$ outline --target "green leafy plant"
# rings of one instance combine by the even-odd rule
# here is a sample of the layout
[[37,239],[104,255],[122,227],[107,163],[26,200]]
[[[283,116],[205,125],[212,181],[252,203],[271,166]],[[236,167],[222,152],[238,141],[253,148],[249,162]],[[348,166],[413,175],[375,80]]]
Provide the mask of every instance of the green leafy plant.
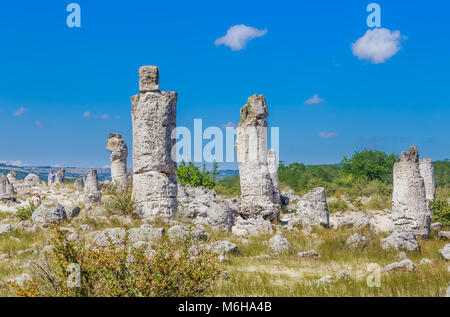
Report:
[[30,219],[34,211],[36,210],[37,206],[33,204],[34,203],[30,201],[29,205],[24,207],[18,208],[16,212],[16,216],[22,221]]
[[430,207],[431,211],[433,214],[432,220],[435,222],[439,222],[443,225],[448,226],[450,226],[450,206],[448,202],[449,201],[435,200],[434,201],[430,201]]
[[134,214],[135,208],[135,202],[132,196],[132,192],[131,187],[125,189],[119,188],[119,186],[113,183],[109,184],[105,188],[106,194],[109,196],[105,200],[104,207],[106,211],[110,214],[117,214],[130,215]]
[[216,185],[216,180],[218,173],[218,164],[214,163],[212,172],[206,170],[205,164],[203,164],[203,168],[202,170],[190,161],[187,165],[185,161],[182,161],[178,166],[176,174],[178,182],[184,186],[189,185],[193,187],[197,187],[202,186],[209,189],[213,189]]

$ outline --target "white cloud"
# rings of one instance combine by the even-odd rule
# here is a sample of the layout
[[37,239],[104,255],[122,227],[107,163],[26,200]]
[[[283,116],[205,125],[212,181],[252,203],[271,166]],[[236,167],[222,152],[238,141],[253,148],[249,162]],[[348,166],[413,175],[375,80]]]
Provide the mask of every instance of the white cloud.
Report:
[[87,111],[83,113],[83,117],[85,118],[89,118],[91,116],[91,112]]
[[305,101],[304,103],[309,105],[318,104],[325,102],[325,100],[321,98],[319,98],[318,94],[316,94],[314,95]]
[[338,133],[334,132],[329,132],[323,131],[318,134],[319,137],[325,139],[330,139],[338,137]]
[[42,128],[42,122],[40,120],[36,120],[35,123],[36,127],[41,128]]
[[375,64],[383,63],[399,52],[402,48],[401,44],[401,40],[407,37],[400,35],[400,31],[390,31],[389,29],[381,28],[377,28],[373,29],[369,29],[364,35],[351,45],[352,53],[361,60],[368,60]]
[[215,40],[215,46],[224,45],[230,47],[232,51],[236,51],[244,49],[249,41],[255,38],[263,36],[267,34],[267,29],[259,30],[259,29],[241,24],[242,25],[234,25],[228,29],[226,35]]
[[109,117],[109,115],[108,114],[104,114],[100,117],[103,119],[108,119]]
[[26,112],[27,109],[23,107],[20,107],[20,108],[16,110],[13,114],[15,116],[19,116]]
[[108,114],[93,114],[89,111],[87,111],[83,113],[83,117],[86,118],[91,118],[91,117],[95,119],[109,119],[110,117],[110,115]]

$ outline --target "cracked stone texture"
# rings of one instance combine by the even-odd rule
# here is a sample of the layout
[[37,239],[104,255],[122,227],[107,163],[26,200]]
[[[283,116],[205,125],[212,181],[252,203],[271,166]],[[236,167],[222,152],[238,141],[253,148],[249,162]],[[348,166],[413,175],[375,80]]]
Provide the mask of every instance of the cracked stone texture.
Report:
[[87,176],[84,187],[84,201],[88,203],[95,203],[100,202],[101,198],[101,194],[98,179],[97,171],[95,170],[90,170]]
[[429,157],[424,159],[420,159],[419,161],[419,165],[420,175],[423,177],[424,181],[426,195],[426,199],[429,201],[436,199],[436,191],[434,173],[434,169],[432,161]]
[[8,179],[4,174],[0,174],[0,200],[8,200],[15,199],[15,197],[14,193],[15,191],[13,186]]
[[120,187],[124,189],[128,187],[128,179],[127,162],[128,150],[127,145],[125,141],[121,135],[110,132],[106,147],[111,153],[110,157],[111,163],[111,175],[112,181]]
[[241,198],[240,213],[243,218],[247,218],[261,216],[266,219],[273,220],[278,217],[281,209],[280,204],[273,202],[274,192],[274,187],[269,168],[267,146],[267,128],[268,124],[263,119],[268,117],[267,103],[263,95],[254,95],[248,98],[248,102],[241,110],[241,120],[237,128],[236,150],[239,168],[241,191]]
[[40,182],[40,177],[35,174],[29,174],[25,177],[24,181],[25,185],[30,186],[34,186],[39,184]]
[[326,199],[325,189],[323,187],[319,187],[313,189],[300,198],[297,204],[297,215],[303,225],[313,225],[317,226],[330,227],[328,207]]
[[12,171],[10,171],[6,176],[8,179],[10,183],[12,183],[16,181],[17,181],[17,176],[16,172]]
[[415,146],[411,146],[408,152],[402,152],[402,156],[401,161],[394,164],[394,174],[392,208],[392,220],[394,224],[394,230],[402,232],[410,232],[423,237],[428,237],[430,233],[431,215],[426,198],[425,185],[424,180],[420,173],[419,164],[419,154]]
[[132,97],[133,151],[133,197],[136,202],[136,213],[145,218],[157,216],[171,217],[177,210],[177,187],[175,174],[177,166],[175,155],[171,150],[175,148],[176,140],[171,138],[176,126],[177,92],[165,92],[159,90],[159,72],[157,66],[143,66],[140,70],[140,94]]
[[54,203],[48,204],[43,204],[34,211],[32,215],[32,221],[37,224],[42,225],[54,224],[58,224],[66,220],[67,218],[66,212],[64,206],[60,204]]

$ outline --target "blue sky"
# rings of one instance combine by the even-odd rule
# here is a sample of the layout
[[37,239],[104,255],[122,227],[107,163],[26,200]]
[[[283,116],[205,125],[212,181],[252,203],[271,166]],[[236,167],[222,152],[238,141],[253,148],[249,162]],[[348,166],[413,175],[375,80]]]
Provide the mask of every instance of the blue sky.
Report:
[[[21,161],[28,164],[92,167],[102,167],[109,163],[109,154],[105,147],[108,132],[121,133],[128,141],[131,154],[131,132],[130,97],[138,92],[138,67],[142,65],[159,65],[161,89],[178,91],[178,125],[192,128],[194,118],[202,118],[204,127],[238,122],[240,109],[250,95],[257,93],[266,95],[269,108],[269,125],[280,127],[280,160],[310,164],[335,163],[356,150],[372,148],[396,154],[413,144],[417,145],[422,156],[438,160],[450,157],[450,77],[450,23],[448,19],[450,4],[446,1],[376,1],[381,7],[381,28],[400,32],[402,49],[380,64],[353,55],[351,45],[368,31],[366,6],[372,1],[135,1],[76,0],[81,7],[81,28],[68,28],[66,24],[66,6],[72,1],[24,1],[3,3],[0,13],[1,65],[0,88],[0,161]],[[216,39],[224,36],[230,27],[243,24],[267,33],[253,39],[242,50],[233,50],[225,45],[215,45]],[[305,104],[314,94],[320,103]]]

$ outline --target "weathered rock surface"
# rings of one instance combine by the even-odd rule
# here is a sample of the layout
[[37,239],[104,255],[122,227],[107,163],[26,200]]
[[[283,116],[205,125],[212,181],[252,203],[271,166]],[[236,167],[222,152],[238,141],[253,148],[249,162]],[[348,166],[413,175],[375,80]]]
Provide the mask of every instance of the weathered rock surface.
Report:
[[273,226],[271,222],[261,217],[245,219],[238,217],[235,222],[231,230],[233,234],[240,236],[257,236],[263,234],[271,234],[273,231]]
[[77,206],[76,207],[72,207],[67,209],[66,212],[67,218],[72,219],[76,217],[80,214],[81,210],[81,208]]
[[107,228],[109,229],[105,229],[94,237],[94,244],[100,247],[107,247],[107,246],[120,244],[124,242],[126,236],[126,232],[125,229],[121,228]]
[[32,186],[38,185],[40,182],[40,177],[34,174],[29,174],[25,177],[24,181],[25,185]]
[[435,186],[434,169],[432,161],[429,157],[424,159],[420,159],[419,162],[419,166],[420,174],[424,180],[425,189],[426,195],[426,199],[429,201],[436,199],[436,190]]
[[290,246],[290,244],[288,240],[284,237],[278,234],[274,236],[269,240],[269,248],[273,253],[278,254],[284,253],[288,251]]
[[52,185],[61,184],[63,184],[65,180],[65,169],[60,169],[62,170],[58,170],[55,176],[55,179]]
[[116,184],[121,188],[124,189],[128,187],[128,178],[127,163],[128,149],[125,141],[121,135],[114,133],[110,133],[106,146],[107,150],[111,152],[110,158],[111,162],[111,174],[112,182]]
[[450,260],[450,243],[448,244],[446,244],[443,249],[439,250],[439,252],[445,260]]
[[346,241],[346,245],[351,248],[362,248],[366,246],[368,242],[368,240],[366,236],[356,233],[352,235],[348,237],[348,238]]
[[423,237],[429,237],[430,232],[431,216],[426,196],[424,180],[420,173],[419,164],[419,155],[416,147],[411,146],[408,152],[402,152],[402,156],[401,161],[394,164],[394,184],[392,206],[392,218],[396,231],[413,233]]
[[412,271],[417,270],[417,266],[410,260],[409,259],[405,259],[405,260],[398,262],[392,263],[386,266],[382,271],[382,272],[386,273],[396,271]]
[[159,72],[157,66],[142,66],[140,70],[140,94],[132,97],[133,151],[133,196],[136,202],[136,213],[144,218],[157,215],[167,217],[173,216],[177,209],[177,189],[175,172],[177,167],[175,153],[171,153],[177,139],[171,137],[176,127],[176,115],[177,93],[159,91]]
[[15,193],[14,187],[10,182],[8,179],[4,174],[0,174],[0,200],[14,200],[15,198],[14,192]]
[[88,174],[85,182],[84,191],[84,201],[88,203],[96,203],[100,202],[101,198],[101,194],[98,179],[97,171],[95,170],[90,170]]
[[241,192],[241,198],[240,213],[244,219],[261,216],[265,219],[270,220],[275,220],[279,215],[281,207],[279,203],[274,203],[274,186],[269,169],[267,146],[267,122],[262,119],[268,117],[267,103],[263,95],[255,95],[248,98],[248,102],[241,110],[241,120],[237,128],[236,150],[239,168]]
[[83,178],[79,178],[75,180],[74,184],[74,188],[81,191],[82,190],[84,189],[85,182]]
[[162,228],[156,228],[148,224],[144,224],[139,228],[133,228],[129,230],[128,231],[128,240],[131,242],[143,241],[146,242],[155,242],[161,239],[164,233],[164,229]]
[[441,231],[438,233],[438,237],[441,239],[446,240],[450,240],[450,231]]
[[221,255],[230,254],[235,254],[239,253],[239,248],[234,244],[226,240],[222,241],[217,241],[211,244],[212,251],[216,253]]
[[10,183],[16,182],[17,180],[17,176],[16,172],[12,171],[10,171],[6,176],[8,179]]
[[313,225],[318,226],[329,227],[329,216],[328,207],[326,199],[325,190],[322,186],[311,190],[300,199],[297,204],[297,215],[303,225]]
[[436,223],[432,223],[430,227],[430,230],[433,231],[437,232],[441,231],[442,225],[440,222],[434,222]]
[[308,250],[310,251],[306,251],[300,252],[296,255],[301,258],[319,258],[320,256],[317,252],[316,250]]
[[0,224],[0,236],[10,233],[16,230],[17,229],[10,224]]
[[389,249],[391,248],[400,250],[415,251],[419,251],[420,247],[415,235],[413,233],[399,232],[395,232],[380,242],[383,249]]
[[34,211],[32,215],[32,221],[37,224],[40,225],[58,224],[66,220],[67,218],[66,212],[64,206],[60,204],[54,203],[48,204],[43,204]]

